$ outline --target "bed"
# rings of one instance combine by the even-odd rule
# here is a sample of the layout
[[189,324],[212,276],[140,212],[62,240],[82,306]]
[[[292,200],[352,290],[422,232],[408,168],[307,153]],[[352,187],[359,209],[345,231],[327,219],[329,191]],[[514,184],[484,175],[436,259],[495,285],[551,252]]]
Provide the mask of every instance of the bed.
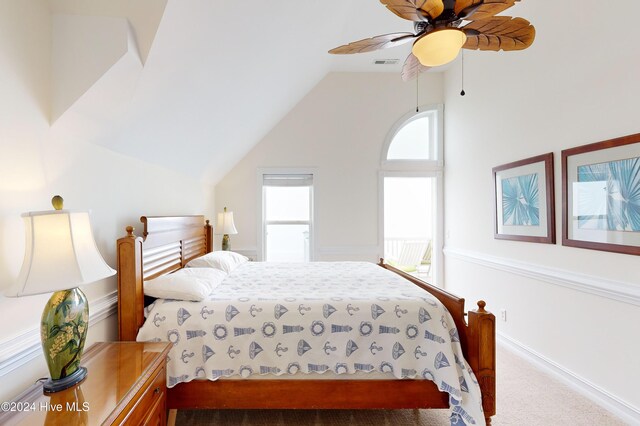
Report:
[[[252,333],[244,352],[248,353],[243,373],[265,369],[260,380],[192,380],[184,374],[168,374],[172,386],[168,391],[168,409],[207,408],[355,409],[450,408],[455,411],[460,387],[479,389],[484,420],[463,416],[452,417],[470,424],[490,423],[495,411],[495,319],[480,300],[477,309],[464,313],[464,300],[385,264],[381,261],[378,266],[357,264],[332,265],[340,275],[362,275],[362,281],[379,275],[398,286],[400,280],[411,288],[403,287],[396,299],[388,300],[379,293],[371,294],[377,304],[365,299],[361,307],[354,301],[348,304],[335,294],[323,300],[270,300],[269,314],[278,316],[278,308],[293,311],[283,318],[301,318],[305,315],[334,309],[340,314],[323,320],[287,321],[274,327],[263,317],[257,325],[242,324],[240,312],[250,312],[252,317],[261,308],[252,304],[253,311],[239,306],[250,298],[232,301],[221,297],[226,309],[210,309],[226,317],[229,329],[218,328],[217,337],[226,337],[225,331],[237,334]],[[154,303],[144,297],[144,282],[180,270],[190,261],[212,251],[212,228],[203,216],[143,217],[143,237],[135,237],[133,226],[126,227],[127,235],[117,241],[118,271],[118,312],[120,340],[153,340],[145,331],[145,307]],[[279,374],[287,367],[250,366],[254,358],[270,358],[272,366],[278,358],[262,348],[268,346],[252,336],[268,337],[276,330],[282,334],[298,332],[313,333],[275,348],[279,357],[285,348],[301,358],[304,372],[339,373],[328,379],[322,375],[305,374],[303,381]],[[433,333],[421,328],[419,340],[451,341],[456,353],[439,354],[431,349],[407,344],[401,337],[412,339],[418,337],[413,324],[436,324],[440,319],[447,330]],[[376,369],[392,374],[373,379],[341,374],[357,366],[368,365],[356,357],[381,350],[384,346],[388,352],[387,361],[376,364]],[[452,383],[458,391],[452,390],[444,380],[431,381],[435,369],[411,364],[431,352],[438,365],[459,365],[460,383]],[[229,288],[241,289],[251,281],[249,274],[261,269],[263,275],[280,267],[256,262],[229,276]],[[356,336],[369,334],[373,328],[378,333],[395,334],[391,340],[374,342],[366,347],[356,338],[331,335],[335,344],[322,337],[348,330]],[[429,321],[417,307],[405,305],[411,298],[424,300],[426,306],[438,301],[448,313]],[[329,355],[342,350],[352,363],[309,361],[315,356],[311,346]],[[175,345],[169,358],[178,363],[201,355]],[[232,372],[230,368],[219,368],[213,378],[210,372],[202,375],[215,379]],[[227,357],[243,356],[239,345],[227,349]],[[353,326],[346,325],[347,315],[357,317]],[[406,324],[402,317],[421,317]],[[309,268],[327,269],[327,262]],[[387,312],[378,322],[376,312]],[[207,314],[207,308],[198,305],[199,312]],[[214,338],[216,333],[214,326],[207,329]],[[163,332],[169,342],[174,338]],[[225,325],[225,317],[216,322]],[[345,321],[338,320],[341,312]],[[234,375],[241,374],[237,367]]]

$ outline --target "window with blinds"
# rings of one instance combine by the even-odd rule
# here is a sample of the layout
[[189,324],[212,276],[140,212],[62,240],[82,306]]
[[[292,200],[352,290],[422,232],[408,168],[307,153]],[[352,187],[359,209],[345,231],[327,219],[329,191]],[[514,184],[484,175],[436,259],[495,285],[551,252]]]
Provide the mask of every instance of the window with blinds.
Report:
[[264,174],[262,183],[263,205],[263,222],[262,226],[263,240],[263,259],[267,261],[286,262],[307,262],[312,260],[313,203],[313,174]]

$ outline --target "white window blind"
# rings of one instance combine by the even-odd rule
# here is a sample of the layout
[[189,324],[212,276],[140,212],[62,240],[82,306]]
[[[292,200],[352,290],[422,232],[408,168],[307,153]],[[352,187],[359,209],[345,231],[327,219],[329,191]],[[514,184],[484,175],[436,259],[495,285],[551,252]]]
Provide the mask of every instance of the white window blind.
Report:
[[274,187],[307,187],[313,185],[313,175],[311,174],[264,174],[263,177],[263,186]]
[[262,230],[263,239],[262,258],[267,261],[294,262],[303,262],[312,260],[313,208],[313,174],[306,173],[278,174],[273,173],[269,174],[265,173],[262,177],[262,207],[263,211]]

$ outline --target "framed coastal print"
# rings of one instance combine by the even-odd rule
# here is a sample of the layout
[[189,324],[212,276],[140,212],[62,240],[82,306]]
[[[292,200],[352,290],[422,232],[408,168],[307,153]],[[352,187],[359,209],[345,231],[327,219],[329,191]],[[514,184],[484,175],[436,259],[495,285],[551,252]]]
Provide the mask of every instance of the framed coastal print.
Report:
[[518,161],[493,168],[495,203],[495,230],[494,235],[496,239],[502,239],[554,244],[555,239],[554,181],[553,158],[553,152]]
[[582,146],[562,151],[562,176],[563,224],[562,245],[629,254],[640,255],[640,134],[627,136]]

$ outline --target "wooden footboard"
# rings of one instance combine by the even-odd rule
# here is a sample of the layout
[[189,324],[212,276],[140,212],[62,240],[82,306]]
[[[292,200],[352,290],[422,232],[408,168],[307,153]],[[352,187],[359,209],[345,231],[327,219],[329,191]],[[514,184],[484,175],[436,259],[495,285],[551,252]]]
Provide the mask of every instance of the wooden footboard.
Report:
[[455,323],[459,333],[462,349],[466,359],[474,372],[481,388],[484,413],[489,425],[491,416],[495,415],[496,409],[495,399],[496,387],[495,383],[496,375],[495,348],[495,317],[492,313],[485,310],[486,303],[482,300],[477,302],[478,308],[468,312],[468,323],[465,319],[465,300],[437,287],[431,285],[413,276],[390,265],[384,263],[383,259],[380,259],[380,266],[396,273],[432,294],[445,306],[450,313]]
[[432,382],[425,380],[291,380],[284,379],[271,380],[222,380],[216,381],[198,380],[180,384],[168,390],[168,407],[172,409],[202,408],[233,409],[394,409],[449,408],[449,394],[440,391]]
[[[180,384],[168,391],[168,408],[417,408],[448,408],[448,394],[439,391],[434,383],[426,380],[285,380],[230,381],[194,381]],[[212,227],[202,216],[181,216],[177,217],[141,217],[144,228],[143,237],[134,236],[132,226],[127,227],[127,235],[117,241],[118,282],[118,312],[120,340],[135,340],[144,319],[144,281],[178,270],[193,258],[212,251]],[[484,309],[484,301],[478,302],[478,309],[468,312],[468,323],[465,319],[464,299],[451,294],[384,263],[381,258],[380,266],[400,275],[435,296],[449,311],[457,327],[463,353],[479,381],[487,424],[495,413],[495,316]],[[281,399],[276,395],[287,395]]]

